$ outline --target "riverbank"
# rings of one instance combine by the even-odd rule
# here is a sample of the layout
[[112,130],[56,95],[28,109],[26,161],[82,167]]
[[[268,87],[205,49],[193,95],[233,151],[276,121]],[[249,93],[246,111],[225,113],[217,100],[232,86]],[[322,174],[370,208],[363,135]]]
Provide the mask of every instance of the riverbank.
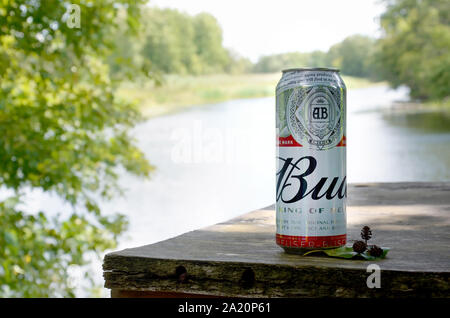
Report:
[[[171,75],[165,76],[163,83],[159,86],[149,82],[137,84],[135,83],[129,83],[122,86],[119,92],[120,95],[129,98],[135,99],[141,106],[142,111],[146,117],[152,117],[175,112],[193,105],[203,105],[237,99],[255,98],[273,96],[275,87],[280,77],[280,73],[261,73],[259,74],[239,74],[235,75],[227,74],[222,74],[195,76],[187,76]],[[353,89],[385,84],[384,82],[373,82],[367,79],[347,76],[343,76],[348,89]]]

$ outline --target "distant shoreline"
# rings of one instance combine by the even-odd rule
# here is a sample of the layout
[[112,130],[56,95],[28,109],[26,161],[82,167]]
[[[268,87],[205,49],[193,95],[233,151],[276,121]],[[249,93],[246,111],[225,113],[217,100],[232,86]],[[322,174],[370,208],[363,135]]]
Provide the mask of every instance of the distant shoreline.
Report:
[[393,103],[391,108],[389,108],[389,111],[402,112],[419,112],[442,111],[450,111],[450,100],[443,100],[445,101],[435,102],[432,101],[428,102],[411,101],[403,102],[397,102]]
[[[142,83],[140,84],[128,83],[122,86],[119,91],[119,96],[133,99],[141,105],[142,112],[146,118],[169,114],[188,108],[223,102],[231,100],[253,98],[269,97],[274,95],[275,87],[282,73],[257,73],[255,74],[221,74],[196,76],[168,75],[164,78],[164,83],[160,86],[156,86],[152,83]],[[353,89],[367,87],[377,85],[386,85],[386,82],[373,82],[368,79],[355,77],[343,76],[348,89]]]

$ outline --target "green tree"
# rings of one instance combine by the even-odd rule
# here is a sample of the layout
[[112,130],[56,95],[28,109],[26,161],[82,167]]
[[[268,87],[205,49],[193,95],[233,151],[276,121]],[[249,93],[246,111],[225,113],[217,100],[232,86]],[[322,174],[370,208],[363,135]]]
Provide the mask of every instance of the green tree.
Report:
[[316,51],[306,53],[294,52],[271,55],[261,57],[254,66],[254,72],[277,72],[283,69],[303,67],[333,67],[341,69],[342,73],[348,75],[364,77],[370,76],[373,72],[372,65],[372,57],[374,49],[374,40],[369,37],[359,35],[355,35],[347,38],[331,47],[328,52]]
[[300,67],[307,67],[309,60],[309,53],[291,52],[288,53],[284,53],[265,56],[262,56],[255,65],[254,68],[254,72],[278,72],[284,69]]
[[[143,1],[130,0],[66,1],[55,0],[37,1],[6,0],[0,3],[0,179],[2,187],[13,191],[15,195],[0,202],[0,296],[74,296],[74,290],[67,282],[67,269],[69,265],[82,265],[86,263],[86,252],[98,253],[116,246],[117,237],[126,229],[125,216],[118,214],[104,214],[99,208],[99,199],[109,199],[121,193],[118,183],[118,168],[140,176],[148,176],[152,168],[129,136],[129,131],[141,118],[137,106],[117,98],[116,89],[120,82],[111,77],[106,59],[114,48],[114,35],[117,31],[120,11],[126,12],[126,21],[131,30],[138,30],[140,7]],[[72,205],[72,211],[62,211],[65,215],[50,217],[42,210],[37,214],[27,214],[17,206],[23,197],[24,190],[32,188],[55,194]],[[72,19],[70,3],[78,4],[81,10],[80,29],[66,23]]]
[[179,52],[176,41],[178,40],[172,30],[172,26],[167,19],[167,15],[171,11],[158,9],[147,9],[142,15],[144,22],[146,33],[145,32],[144,45],[142,51],[144,58],[151,60],[156,70],[166,73],[180,73],[184,68],[180,61]]
[[199,65],[196,46],[194,42],[195,38],[195,32],[193,22],[193,18],[187,14],[171,9],[148,8],[142,15],[142,21],[145,27],[144,45],[142,50],[142,54],[146,59],[152,61],[153,69],[165,73],[176,73],[180,74],[193,73],[198,73],[201,71]]
[[216,19],[212,15],[205,13],[200,13],[194,17],[195,36],[194,41],[197,49],[197,53],[203,66],[203,73],[222,72],[229,61],[229,55],[222,45],[222,31]]
[[316,51],[311,52],[309,55],[308,61],[308,65],[312,67],[326,67],[331,66],[331,65],[326,52],[316,50]]
[[375,40],[369,37],[361,35],[353,35],[334,45],[330,48],[327,54],[327,58],[331,66],[335,67],[340,69],[342,73],[350,76],[367,77],[371,74],[371,70],[370,66],[371,60],[371,56],[373,53]]
[[[114,47],[108,52],[107,59],[111,74],[114,80],[127,78],[134,80],[142,78],[147,80],[148,72],[153,71],[153,76],[152,80],[155,80],[154,76],[159,74],[154,72],[154,67],[149,59],[144,59],[140,53],[142,49],[142,45],[143,31],[144,29],[141,22],[137,32],[137,25],[131,25],[131,27],[127,21],[128,17],[126,10],[120,8],[117,18],[117,26],[114,35]],[[147,70],[143,72],[136,72],[137,69]]]
[[402,85],[408,85],[412,97],[422,99],[444,99],[450,95],[450,56],[449,52],[450,44],[450,2],[446,0],[388,0],[386,12],[382,15],[380,21],[383,32],[382,38],[378,42],[375,62],[381,71],[381,75],[395,87]]
[[171,9],[148,8],[142,15],[143,24],[145,25],[146,34],[143,40],[142,56],[146,59],[152,62],[152,69],[164,73],[189,74],[200,74],[218,72],[222,72],[230,68],[230,64],[232,60],[226,49],[222,46],[222,31],[216,19],[211,14],[203,13],[193,16]]
[[253,67],[253,63],[247,58],[243,57],[236,52],[232,50],[228,50],[228,63],[225,67],[225,70],[227,73],[236,74],[248,73],[252,71]]

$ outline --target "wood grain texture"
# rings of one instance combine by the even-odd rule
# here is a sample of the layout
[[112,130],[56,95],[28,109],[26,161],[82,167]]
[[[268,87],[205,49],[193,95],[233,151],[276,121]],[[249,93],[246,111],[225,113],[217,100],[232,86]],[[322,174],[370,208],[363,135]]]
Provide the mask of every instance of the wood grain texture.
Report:
[[[154,244],[107,254],[103,266],[106,287],[114,290],[131,291],[181,293],[236,297],[392,297],[450,297],[450,183],[383,183],[379,184],[355,184],[349,186],[347,215],[348,221],[348,242],[358,239],[361,226],[368,225],[374,230],[371,243],[391,248],[387,258],[375,262],[381,267],[382,289],[369,289],[366,285],[367,274],[366,269],[370,262],[285,254],[275,243],[275,213],[272,206],[261,210],[251,212],[229,221],[191,232]],[[175,274],[180,265],[187,271],[183,275]]]

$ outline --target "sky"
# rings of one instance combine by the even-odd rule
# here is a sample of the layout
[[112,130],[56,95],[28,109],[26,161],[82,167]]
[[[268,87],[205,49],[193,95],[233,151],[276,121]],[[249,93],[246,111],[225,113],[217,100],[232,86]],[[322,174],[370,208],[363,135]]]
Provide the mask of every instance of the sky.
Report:
[[384,11],[384,5],[378,0],[278,0],[274,1],[262,0],[151,0],[149,5],[160,7],[177,9],[192,14],[207,12],[215,16],[223,30],[223,42],[225,47],[230,48],[255,62],[262,55],[295,51],[308,52],[315,50],[327,51],[329,47],[350,35],[359,34],[378,36],[380,29],[376,18]]

